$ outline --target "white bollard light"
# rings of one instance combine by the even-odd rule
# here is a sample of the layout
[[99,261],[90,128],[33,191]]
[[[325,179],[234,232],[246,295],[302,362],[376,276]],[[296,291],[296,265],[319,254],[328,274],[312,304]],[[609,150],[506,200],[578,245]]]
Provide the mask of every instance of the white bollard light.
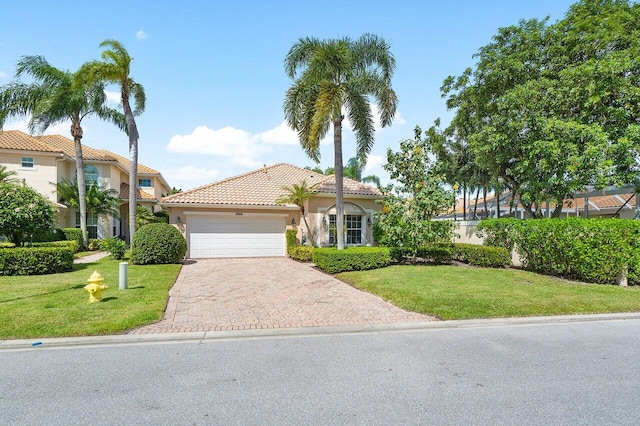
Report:
[[128,263],[126,262],[120,262],[119,265],[119,290],[124,290],[128,288]]

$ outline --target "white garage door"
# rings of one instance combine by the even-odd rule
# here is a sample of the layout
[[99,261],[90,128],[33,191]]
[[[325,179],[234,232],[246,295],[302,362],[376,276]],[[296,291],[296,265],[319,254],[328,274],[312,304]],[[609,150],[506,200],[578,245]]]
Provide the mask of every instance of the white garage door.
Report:
[[285,255],[285,222],[284,217],[260,216],[193,216],[188,219],[190,258],[250,257],[268,257]]

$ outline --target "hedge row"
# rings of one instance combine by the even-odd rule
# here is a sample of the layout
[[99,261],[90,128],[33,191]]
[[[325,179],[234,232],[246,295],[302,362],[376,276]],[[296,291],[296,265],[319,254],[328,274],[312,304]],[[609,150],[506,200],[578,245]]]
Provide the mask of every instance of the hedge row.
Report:
[[313,258],[314,247],[308,246],[296,246],[288,249],[288,253],[291,258],[298,261],[305,262],[311,262]]
[[66,238],[66,240],[72,240],[77,242],[77,247],[78,249],[83,248],[83,243],[82,232],[80,229],[76,228],[64,228],[62,230]]
[[626,272],[629,284],[640,284],[640,222],[635,220],[613,219],[591,219],[569,218],[567,219],[547,219],[516,221],[506,221],[502,219],[485,220],[480,223],[478,234],[485,237],[485,243],[504,246],[513,245],[523,261],[523,267],[541,273],[595,283],[616,284]]
[[74,256],[73,251],[65,247],[32,247],[30,248],[20,248],[0,249],[0,275],[10,276],[17,275],[38,275],[72,271],[73,260]]
[[70,249],[74,253],[78,251],[78,242],[74,240],[64,240],[62,241],[38,242],[31,243],[30,246],[35,247],[62,247]]
[[328,273],[333,274],[346,271],[363,270],[375,269],[385,267],[390,265],[391,259],[390,253],[388,248],[380,247],[352,247],[341,250],[334,248],[317,248],[313,250],[313,261],[316,266]]
[[[417,249],[416,259],[434,263],[449,263],[453,260],[469,264],[474,266],[502,268],[511,265],[510,253],[506,250],[502,248],[458,243],[442,243],[431,246]],[[397,262],[403,262],[408,260],[413,261],[413,251],[403,248],[391,248],[390,250],[392,259]]]

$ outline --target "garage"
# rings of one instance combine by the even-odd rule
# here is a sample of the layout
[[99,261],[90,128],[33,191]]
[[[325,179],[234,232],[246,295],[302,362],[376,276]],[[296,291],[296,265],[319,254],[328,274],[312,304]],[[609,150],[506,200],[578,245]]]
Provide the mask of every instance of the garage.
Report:
[[189,216],[187,225],[189,245],[189,258],[196,258],[263,257],[285,256],[286,252],[285,239],[285,219],[283,215],[256,214],[238,214],[231,215]]

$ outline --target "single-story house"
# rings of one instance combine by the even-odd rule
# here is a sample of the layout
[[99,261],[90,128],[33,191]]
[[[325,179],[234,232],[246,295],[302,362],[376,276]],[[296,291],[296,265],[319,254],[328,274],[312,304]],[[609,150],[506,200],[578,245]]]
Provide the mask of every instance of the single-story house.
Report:
[[[170,212],[170,222],[178,227],[186,238],[188,246],[187,258],[286,256],[285,229],[297,228],[299,241],[310,243],[310,233],[314,236],[318,246],[336,245],[335,176],[322,174],[285,163],[280,163],[163,198],[161,205]],[[343,179],[345,246],[374,245],[372,230],[373,214],[382,207],[374,201],[381,198],[382,194],[377,188],[347,178]],[[277,200],[286,193],[283,188],[304,182],[316,193],[305,204],[305,215],[310,229],[306,229],[299,207],[292,204],[278,204]]]
[[[74,141],[61,135],[32,136],[16,130],[0,131],[0,164],[16,174],[17,179],[35,190],[55,204],[58,210],[58,227],[80,227],[79,211],[60,204],[55,184],[65,179],[73,181],[76,177],[75,148]],[[95,184],[104,189],[113,189],[120,195],[120,217],[94,213],[87,213],[87,229],[90,238],[105,238],[118,235],[128,240],[129,172],[130,160],[107,150],[100,150],[92,148],[83,143],[83,153],[86,185]],[[160,172],[138,163],[138,188],[136,204],[146,207],[155,212],[160,211],[159,200],[170,191],[170,187]]]

